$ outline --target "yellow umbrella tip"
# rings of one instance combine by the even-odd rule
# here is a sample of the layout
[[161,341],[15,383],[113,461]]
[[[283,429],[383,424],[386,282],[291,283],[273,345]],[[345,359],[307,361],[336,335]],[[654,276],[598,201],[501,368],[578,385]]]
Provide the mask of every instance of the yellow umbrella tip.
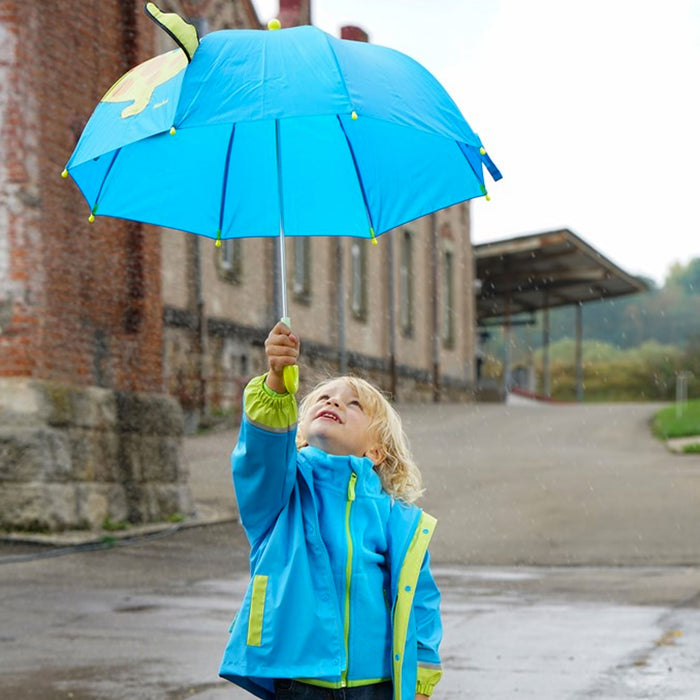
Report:
[[278,18],[274,18],[270,20],[269,20],[267,24],[268,31],[269,30],[277,30],[281,29],[281,23]]
[[68,177],[68,173],[67,169],[64,168],[62,172],[61,173],[61,177],[64,178],[64,179]]

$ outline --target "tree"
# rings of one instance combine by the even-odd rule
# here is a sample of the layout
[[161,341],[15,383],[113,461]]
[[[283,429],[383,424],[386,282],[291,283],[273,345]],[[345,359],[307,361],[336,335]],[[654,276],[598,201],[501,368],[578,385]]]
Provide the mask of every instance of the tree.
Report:
[[676,286],[682,289],[685,293],[693,295],[700,295],[700,258],[692,258],[688,264],[684,266],[679,263],[672,264],[666,279],[666,287]]

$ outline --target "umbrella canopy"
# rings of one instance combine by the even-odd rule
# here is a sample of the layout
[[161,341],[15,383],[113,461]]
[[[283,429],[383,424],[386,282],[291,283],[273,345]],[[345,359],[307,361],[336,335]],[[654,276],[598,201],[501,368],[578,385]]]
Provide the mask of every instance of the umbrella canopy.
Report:
[[432,75],[408,56],[381,46],[335,38],[314,27],[304,26],[276,31],[224,30],[205,35],[199,44],[165,53],[132,69],[110,89],[92,115],[66,168],[85,196],[93,215],[112,216],[165,226],[215,238],[277,236],[283,228],[285,235],[374,237],[401,224],[452,204],[486,194],[482,165],[497,179],[501,176],[452,99]]

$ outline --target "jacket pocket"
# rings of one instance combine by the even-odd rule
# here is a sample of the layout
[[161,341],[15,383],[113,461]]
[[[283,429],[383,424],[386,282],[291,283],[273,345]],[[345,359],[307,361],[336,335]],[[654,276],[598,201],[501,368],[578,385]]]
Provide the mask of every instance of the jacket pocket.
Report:
[[248,622],[247,643],[250,646],[261,646],[266,592],[268,576],[259,575],[255,575],[253,581]]

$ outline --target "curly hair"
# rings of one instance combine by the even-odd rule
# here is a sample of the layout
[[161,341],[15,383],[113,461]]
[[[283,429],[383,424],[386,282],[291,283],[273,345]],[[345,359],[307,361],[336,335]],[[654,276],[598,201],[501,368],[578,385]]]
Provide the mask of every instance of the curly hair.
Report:
[[[365,413],[369,418],[369,430],[380,445],[382,454],[381,460],[374,467],[380,478],[384,490],[393,497],[411,503],[417,500],[423,493],[421,474],[412,457],[399,415],[381,391],[364,379],[352,376],[340,376],[320,383],[306,395],[299,405],[299,425],[301,425],[307,408],[316,402],[329,382],[339,380],[345,381],[357,395]],[[308,443],[300,428],[297,433],[297,448],[305,447]]]

